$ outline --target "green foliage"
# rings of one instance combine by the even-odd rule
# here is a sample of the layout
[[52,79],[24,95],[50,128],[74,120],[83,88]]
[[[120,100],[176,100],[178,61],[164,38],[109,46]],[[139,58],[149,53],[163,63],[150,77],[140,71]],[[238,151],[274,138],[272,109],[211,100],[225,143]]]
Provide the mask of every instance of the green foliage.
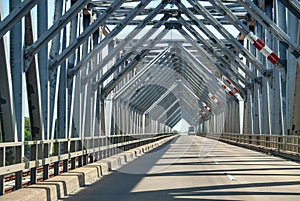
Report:
[[24,130],[25,140],[27,141],[31,140],[31,134],[30,123],[30,119],[27,117],[25,117],[24,121],[25,119],[25,126]]
[[172,133],[176,134],[180,133],[176,130],[172,130]]

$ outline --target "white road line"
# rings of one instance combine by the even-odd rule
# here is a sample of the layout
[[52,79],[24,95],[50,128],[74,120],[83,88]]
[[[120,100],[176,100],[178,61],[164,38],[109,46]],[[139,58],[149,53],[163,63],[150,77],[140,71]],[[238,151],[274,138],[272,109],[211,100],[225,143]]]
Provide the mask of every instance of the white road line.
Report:
[[236,180],[233,176],[228,173],[226,173],[227,177],[232,181],[235,181]]
[[[231,175],[230,174],[226,172],[225,174],[226,174],[227,176],[231,181],[235,181],[237,179]],[[214,161],[215,164],[221,164],[217,161]]]

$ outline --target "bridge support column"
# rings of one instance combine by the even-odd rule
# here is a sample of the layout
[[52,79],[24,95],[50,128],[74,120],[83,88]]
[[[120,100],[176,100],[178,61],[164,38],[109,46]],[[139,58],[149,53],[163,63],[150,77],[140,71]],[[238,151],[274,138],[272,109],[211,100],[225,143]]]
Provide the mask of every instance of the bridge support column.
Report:
[[260,96],[260,84],[256,82],[254,84],[254,93],[253,100],[254,98],[253,107],[254,112],[253,123],[253,129],[255,134],[261,134],[261,118],[260,113],[261,113]]
[[[12,88],[11,72],[9,68],[8,62],[5,60],[9,58],[6,58],[5,45],[4,37],[0,39],[0,73],[1,77],[0,92],[0,107],[1,111],[0,118],[0,130],[1,134],[0,138],[0,142],[10,142],[15,141],[15,137],[17,132],[16,127],[16,123],[15,119],[13,115],[14,106],[13,99],[13,95],[10,89]],[[0,22],[1,20],[1,12],[0,14]],[[2,11],[2,7],[1,9],[0,11]]]
[[245,128],[246,126],[246,132],[244,133],[249,134],[253,134],[253,97],[252,90],[248,89],[247,90],[247,100],[245,108],[245,114],[248,114],[244,117],[246,118],[246,123]]
[[[287,97],[287,111],[286,113],[287,117],[291,117],[292,118],[287,118],[288,122],[287,123],[287,127],[289,131],[288,134],[296,135],[300,135],[300,124],[299,126],[300,118],[300,79],[299,60],[298,58],[298,63],[294,56],[290,53],[289,53],[287,59],[288,63],[287,64],[288,68],[287,69],[287,89],[286,91],[288,92]],[[289,13],[288,16],[288,34],[291,38],[294,41],[298,43],[298,46],[300,43],[300,35],[299,24],[299,19],[296,18],[293,14]]]
[[100,120],[101,132],[100,130],[101,136],[105,136],[105,106],[104,99],[101,98],[100,105],[100,117],[101,115]]
[[[22,52],[24,44],[23,43],[23,35],[24,33],[22,29],[23,20],[19,20],[21,21],[14,25],[10,31],[10,62],[12,81],[13,95],[13,99],[14,103],[13,104],[14,110],[13,114],[15,114],[16,128],[15,132],[7,134],[10,137],[6,141],[10,141],[10,139],[22,142],[24,141],[24,134],[23,136],[24,128],[24,114],[25,102],[23,101],[25,98],[24,90],[26,92],[24,82],[25,84],[25,78],[23,70],[23,62],[22,60],[23,56],[23,52]],[[21,1],[19,0],[9,0],[9,7],[10,13],[15,8],[16,8]]]
[[207,121],[204,121],[203,127],[204,133],[209,133],[210,132],[209,127],[209,120],[205,120]]
[[[281,69],[275,68],[274,75],[274,97],[275,101],[274,108],[274,120],[273,124],[274,124],[272,133],[285,135],[286,133],[286,121],[285,123],[286,115],[285,107],[286,101],[286,81],[284,78],[286,74],[287,64],[287,49],[283,43],[277,41],[277,39],[275,44],[276,44],[275,48],[277,49],[278,48],[279,55],[284,64],[283,65],[284,69]],[[285,32],[287,32],[286,8],[281,1],[282,0],[276,0],[276,10],[275,15],[278,26]]]
[[228,128],[230,133],[233,133],[234,131],[234,126],[233,128],[234,122],[233,123],[234,119],[234,106],[232,102],[229,104],[229,120],[228,124],[229,122]]

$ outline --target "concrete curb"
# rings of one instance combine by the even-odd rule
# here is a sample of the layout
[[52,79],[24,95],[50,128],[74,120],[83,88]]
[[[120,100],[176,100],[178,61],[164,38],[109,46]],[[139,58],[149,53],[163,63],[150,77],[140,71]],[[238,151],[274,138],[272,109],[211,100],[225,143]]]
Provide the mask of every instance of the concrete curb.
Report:
[[78,168],[54,177],[47,180],[13,192],[2,196],[0,196],[0,201],[14,200],[15,201],[53,201],[64,198],[69,195],[70,195],[78,190],[82,187],[93,183],[97,181],[106,175],[110,174],[111,171],[116,170],[131,161],[147,152],[148,152],[158,147],[175,138],[177,136],[170,136],[172,137],[165,138],[158,141],[154,142],[126,151],[87,165],[83,167]]

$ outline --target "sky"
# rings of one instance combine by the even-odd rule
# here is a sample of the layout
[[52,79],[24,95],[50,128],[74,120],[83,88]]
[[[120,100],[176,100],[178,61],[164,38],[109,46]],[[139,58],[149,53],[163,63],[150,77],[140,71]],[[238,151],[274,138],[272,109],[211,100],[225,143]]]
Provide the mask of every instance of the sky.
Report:
[[172,130],[176,130],[182,133],[187,133],[188,131],[189,126],[190,128],[190,124],[189,124],[183,119],[181,119],[173,128]]

